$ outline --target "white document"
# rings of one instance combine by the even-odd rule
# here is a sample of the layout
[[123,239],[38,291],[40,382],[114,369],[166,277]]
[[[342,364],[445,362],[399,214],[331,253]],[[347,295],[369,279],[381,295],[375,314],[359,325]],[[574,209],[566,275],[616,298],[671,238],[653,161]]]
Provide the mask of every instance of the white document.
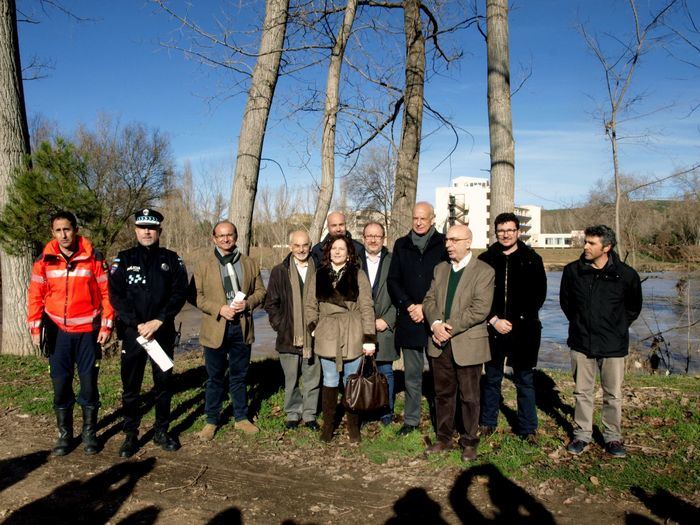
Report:
[[136,341],[145,349],[148,354],[161,369],[164,372],[174,367],[173,362],[164,351],[158,342],[154,339],[149,341],[142,336],[139,336]]
[[246,297],[245,293],[241,291],[237,291],[232,301],[229,306],[233,308],[234,303],[243,301]]

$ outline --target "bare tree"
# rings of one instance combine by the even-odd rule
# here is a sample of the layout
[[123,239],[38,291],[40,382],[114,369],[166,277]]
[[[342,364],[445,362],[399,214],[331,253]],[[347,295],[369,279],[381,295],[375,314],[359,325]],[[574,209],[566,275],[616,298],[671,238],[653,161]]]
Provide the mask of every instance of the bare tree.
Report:
[[415,204],[416,198],[423,116],[425,71],[426,58],[425,51],[425,39],[423,34],[421,16],[421,2],[417,0],[404,0],[404,22],[406,51],[404,103],[401,138],[397,158],[394,196],[392,210],[391,225],[388,242],[392,243],[398,237],[406,232],[410,227],[412,219],[412,209]]
[[391,214],[391,209],[394,192],[394,178],[396,166],[396,159],[391,150],[386,150],[382,148],[374,147],[369,149],[367,154],[354,171],[348,176],[349,186],[349,194],[356,209],[379,215],[384,224],[386,230],[388,231]]
[[605,133],[611,148],[615,194],[614,225],[620,239],[618,246],[619,253],[624,259],[627,249],[620,234],[622,230],[621,209],[624,199],[619,162],[619,142],[618,127],[622,118],[640,98],[628,95],[640,59],[650,46],[650,34],[661,25],[664,18],[678,0],[667,1],[650,15],[650,20],[645,24],[641,23],[635,0],[628,0],[631,18],[632,36],[624,42],[619,35],[606,35],[620,49],[610,55],[604,49],[599,39],[588,31],[585,26],[579,24],[579,30],[589,48],[600,63],[604,71],[606,92],[606,108],[601,111]]
[[490,149],[490,230],[491,241],[495,240],[493,220],[498,214],[514,211],[514,169],[515,165],[511,102],[509,44],[508,0],[486,0],[487,38],[487,85]]
[[[0,123],[0,206],[4,207],[7,197],[7,188],[11,181],[14,172],[23,162],[30,150],[28,128],[21,74],[22,70],[20,59],[15,0],[0,0]],[[2,250],[0,254],[0,261],[2,277],[2,345],[0,352],[8,354],[27,355],[35,352],[26,324],[27,286],[30,278],[31,260],[30,255],[11,255]]]
[[357,0],[348,0],[342,22],[332,51],[328,70],[324,111],[321,160],[322,166],[322,176],[315,213],[311,228],[310,235],[313,242],[319,242],[332,197],[335,177],[335,140],[337,120],[339,105],[339,89],[343,59],[354,21],[357,8]]
[[252,228],[253,210],[256,195],[263,144],[269,115],[279,74],[279,69],[286,30],[289,0],[267,0],[265,17],[259,52],[252,78],[238,141],[238,148],[230,208],[230,215],[238,230],[238,247],[244,253],[248,253]]

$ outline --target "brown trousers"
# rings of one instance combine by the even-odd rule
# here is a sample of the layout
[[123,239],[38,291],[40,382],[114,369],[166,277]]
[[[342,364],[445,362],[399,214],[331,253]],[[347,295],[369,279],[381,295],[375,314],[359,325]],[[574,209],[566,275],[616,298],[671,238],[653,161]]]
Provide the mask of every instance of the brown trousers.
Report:
[[480,440],[477,436],[480,408],[480,378],[483,364],[464,366],[457,365],[453,358],[451,344],[448,343],[440,356],[435,358],[430,357],[429,362],[434,382],[436,418],[437,427],[436,429],[437,439],[442,442],[450,442],[455,431],[455,418],[459,392],[462,418],[465,432],[460,438],[460,446],[476,446]]

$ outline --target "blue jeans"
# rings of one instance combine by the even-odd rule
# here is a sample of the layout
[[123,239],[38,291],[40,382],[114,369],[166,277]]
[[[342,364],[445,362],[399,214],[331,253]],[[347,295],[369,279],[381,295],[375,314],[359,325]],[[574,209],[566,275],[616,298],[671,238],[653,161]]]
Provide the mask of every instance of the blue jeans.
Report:
[[[516,388],[518,425],[517,434],[523,436],[535,433],[538,423],[536,406],[533,368],[513,368],[514,382]],[[496,427],[500,404],[504,359],[495,358],[485,364],[485,375],[482,380],[481,423],[482,426]]]
[[228,322],[222,345],[217,349],[204,347],[205,366],[208,377],[205,393],[205,413],[207,423],[218,425],[219,418],[224,397],[225,375],[228,364],[229,388],[233,409],[234,420],[240,421],[248,418],[248,411],[246,387],[246,378],[251,356],[251,347],[244,342],[242,331],[239,322]]
[[[323,387],[339,387],[340,374],[336,369],[336,364],[335,359],[321,358],[320,359],[323,375]],[[343,361],[343,368],[342,372],[344,386],[347,382],[348,376],[357,372],[361,363],[363,356],[361,356],[353,360]]]
[[389,417],[393,415],[394,403],[394,383],[393,366],[393,362],[389,361],[377,361],[377,366],[380,373],[386,376],[388,385],[389,405],[388,409],[385,416]]

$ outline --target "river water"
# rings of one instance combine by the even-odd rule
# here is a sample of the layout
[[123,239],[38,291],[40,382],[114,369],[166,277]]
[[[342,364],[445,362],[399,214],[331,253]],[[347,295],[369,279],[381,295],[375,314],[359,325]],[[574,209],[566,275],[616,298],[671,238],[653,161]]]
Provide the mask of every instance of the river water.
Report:
[[[686,301],[679,301],[676,285],[683,275],[675,272],[641,273],[644,301],[642,313],[630,328],[630,343],[638,360],[643,361],[650,353],[651,339],[643,340],[657,332],[664,332],[664,338],[669,350],[671,372],[680,373],[685,371],[688,344],[691,350],[690,373],[700,373],[700,323],[690,328],[690,334],[686,328],[665,332],[674,327],[689,325]],[[540,313],[543,329],[538,367],[565,370],[570,368],[569,352],[566,343],[568,328],[568,322],[560,309],[558,300],[561,271],[547,272],[548,289],[546,301]],[[254,312],[255,332],[255,343],[253,347],[253,358],[275,357],[275,334],[269,325],[266,313],[259,309]],[[183,323],[181,348],[185,350],[199,348],[198,331],[201,314],[188,304],[178,318]],[[696,277],[688,282],[689,300],[694,307],[690,312],[691,322],[700,318],[700,280]],[[264,270],[263,277],[266,284],[270,273]],[[666,367],[663,361],[658,367],[665,372]]]

